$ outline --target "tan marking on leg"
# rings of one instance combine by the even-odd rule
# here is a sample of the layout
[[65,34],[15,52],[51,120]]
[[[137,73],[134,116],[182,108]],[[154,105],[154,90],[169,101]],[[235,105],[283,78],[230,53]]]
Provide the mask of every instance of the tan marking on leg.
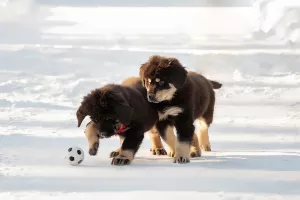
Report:
[[159,134],[155,126],[149,131],[149,132],[151,144],[151,148],[150,151],[151,151],[153,155],[167,155],[167,153],[163,146],[160,135]]
[[179,163],[186,163],[190,162],[190,158],[189,160],[190,154],[190,147],[191,147],[190,143],[186,142],[181,142],[177,140],[176,144],[176,148],[174,162]]
[[157,130],[153,130],[156,128],[153,127],[149,132],[151,144],[152,144],[152,149],[161,148],[163,148],[163,146],[159,133],[158,134]]
[[133,151],[127,150],[122,150],[121,148],[120,155],[121,156],[122,156],[130,160],[131,162],[134,158],[134,154]]
[[[109,158],[116,157],[120,154],[121,148],[122,147],[118,148],[115,150],[111,152],[109,156],[111,157]],[[119,135],[120,143],[120,145],[121,147],[125,138],[124,137]]]
[[199,131],[198,135],[199,139],[199,144],[200,148],[204,151],[211,151],[211,147],[209,139],[208,130],[208,126],[205,119],[201,117],[199,119]]
[[124,141],[125,137],[119,135],[120,143],[120,145],[121,147]]
[[165,138],[163,138],[168,147],[169,151],[168,155],[171,157],[174,157],[175,153],[175,148],[176,138],[174,132],[174,127],[172,126],[168,126],[165,131]]
[[96,124],[95,123],[91,121],[86,127],[85,132],[86,137],[88,141],[89,147],[90,149],[94,148],[94,144],[97,142],[99,142],[99,136],[98,138],[99,131],[96,127]]

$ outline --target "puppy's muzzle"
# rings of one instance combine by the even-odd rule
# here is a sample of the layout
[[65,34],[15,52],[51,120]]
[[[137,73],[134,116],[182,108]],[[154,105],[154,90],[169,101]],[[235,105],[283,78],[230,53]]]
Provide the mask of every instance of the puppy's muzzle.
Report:
[[151,93],[148,93],[147,97],[148,101],[153,103],[157,103],[156,96],[155,98],[155,94]]

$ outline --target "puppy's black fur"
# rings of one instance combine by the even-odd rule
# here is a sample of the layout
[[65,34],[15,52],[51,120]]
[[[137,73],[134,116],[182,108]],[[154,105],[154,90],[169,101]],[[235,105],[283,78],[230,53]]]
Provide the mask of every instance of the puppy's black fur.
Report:
[[222,84],[207,79],[203,76],[194,72],[187,72],[180,62],[175,58],[164,57],[155,55],[149,58],[149,60],[140,67],[140,76],[143,82],[143,86],[147,89],[147,93],[148,99],[160,114],[160,118],[156,125],[156,127],[161,135],[162,139],[166,137],[166,127],[170,125],[175,127],[177,131],[178,148],[176,150],[174,162],[182,163],[189,162],[189,159],[186,152],[183,153],[179,151],[188,151],[183,149],[182,143],[190,145],[192,141],[195,128],[193,124],[196,119],[204,118],[208,127],[213,121],[213,117],[215,101],[215,93],[213,89],[221,88]]
[[[151,129],[158,119],[158,115],[146,98],[146,92],[142,85],[140,77],[134,77],[125,80],[122,85],[118,84],[108,84],[101,88],[96,89],[83,98],[81,104],[76,113],[79,127],[86,116],[90,116],[91,120],[96,126],[102,137],[110,137],[116,134],[124,138],[119,156],[113,158],[112,163],[114,165],[119,165],[130,164],[139,148],[144,138],[144,133]],[[120,134],[118,131],[124,124],[126,126]]]

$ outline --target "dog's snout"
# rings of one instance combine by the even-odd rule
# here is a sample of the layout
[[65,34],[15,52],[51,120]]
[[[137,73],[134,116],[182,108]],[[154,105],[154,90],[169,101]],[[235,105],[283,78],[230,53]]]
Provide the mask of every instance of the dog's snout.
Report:
[[152,102],[156,101],[155,96],[154,94],[148,94],[148,96],[147,96],[149,101]]

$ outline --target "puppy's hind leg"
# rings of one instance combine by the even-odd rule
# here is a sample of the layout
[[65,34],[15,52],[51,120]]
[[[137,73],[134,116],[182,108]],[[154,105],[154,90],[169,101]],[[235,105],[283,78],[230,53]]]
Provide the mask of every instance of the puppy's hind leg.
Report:
[[158,131],[155,126],[149,131],[150,139],[152,146],[150,150],[151,151],[153,155],[167,155],[167,153],[163,146],[160,135],[159,135]]
[[199,135],[198,133],[199,138],[199,142],[200,148],[204,151],[211,151],[211,146],[209,138],[209,134],[208,129],[210,125],[213,121],[214,113],[215,99],[215,95],[213,90],[211,93],[210,100],[210,102],[206,112],[204,113],[203,117],[201,117],[197,120],[199,120],[198,126],[199,124]]
[[198,135],[199,139],[199,144],[200,148],[204,151],[211,151],[211,147],[208,133],[208,125],[205,119],[201,117],[200,119],[199,117],[199,124],[198,122],[199,127],[199,131]]

